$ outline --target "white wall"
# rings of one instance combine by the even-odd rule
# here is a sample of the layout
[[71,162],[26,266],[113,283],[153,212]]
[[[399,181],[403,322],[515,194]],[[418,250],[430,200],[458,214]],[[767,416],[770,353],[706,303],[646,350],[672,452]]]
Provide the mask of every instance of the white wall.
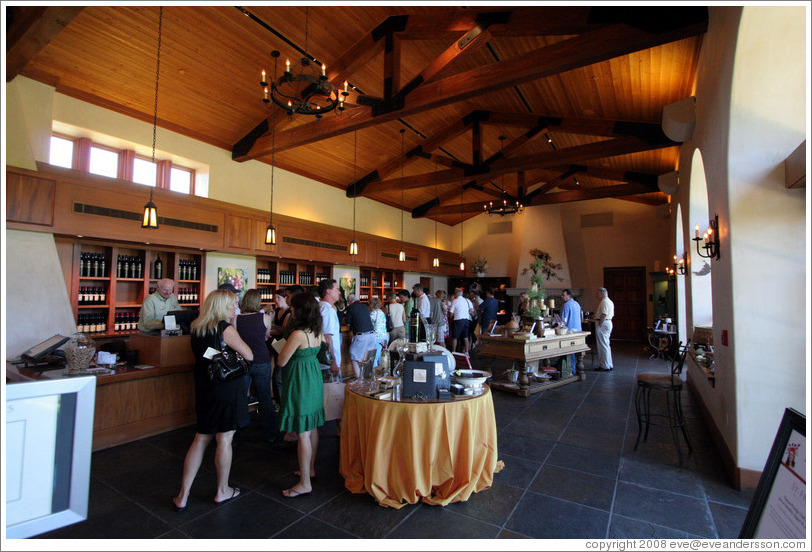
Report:
[[[5,354],[6,358],[18,355],[32,346],[56,334],[71,336],[77,331],[66,287],[62,284],[61,269],[53,236],[46,233],[6,230],[6,240],[4,265],[7,277],[5,291],[4,310]],[[10,267],[8,260],[14,261]]]
[[[699,60],[696,93],[697,124],[691,141],[681,146],[680,167],[690,167],[696,149],[701,150],[707,183],[709,213],[719,213],[721,259],[712,263],[712,300],[716,369],[716,387],[704,384],[701,374],[689,372],[689,377],[696,377],[701,396],[738,467],[761,472],[785,408],[792,407],[806,413],[808,397],[808,292],[805,190],[786,190],[783,185],[783,160],[804,140],[809,119],[806,111],[808,39],[805,26],[808,18],[804,7],[710,7],[710,20]],[[694,205],[696,199],[687,195],[695,186],[681,184],[678,199],[682,205]],[[693,231],[693,222],[683,218],[686,244]],[[722,330],[728,334],[728,347],[721,344]],[[773,300],[766,306],[761,299],[770,295]],[[679,177],[688,176],[689,171],[682,170]]]
[[[806,394],[809,388],[804,359],[809,352],[805,340],[809,319],[800,307],[800,299],[808,296],[809,288],[806,284],[806,190],[785,190],[783,161],[805,138],[809,115],[806,111],[808,72],[807,52],[809,44],[805,23],[808,7],[770,8],[753,6],[744,8],[739,30],[739,42],[734,63],[729,150],[730,266],[741,269],[731,271],[734,298],[756,297],[763,291],[764,277],[769,278],[769,287],[780,295],[766,311],[753,301],[736,301],[732,330],[735,356],[739,447],[739,464],[745,468],[762,469],[785,408],[790,406],[806,414]],[[763,370],[769,365],[770,377],[764,379]]]

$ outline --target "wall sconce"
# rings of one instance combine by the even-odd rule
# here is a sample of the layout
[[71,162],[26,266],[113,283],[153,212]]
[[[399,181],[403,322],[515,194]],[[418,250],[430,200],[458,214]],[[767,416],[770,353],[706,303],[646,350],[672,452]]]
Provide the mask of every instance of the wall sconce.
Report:
[[[700,238],[699,229],[699,223],[695,227],[695,236],[692,240],[696,242],[697,251],[698,255],[703,258],[711,258],[720,259],[720,242],[718,232],[718,214],[715,214],[713,219],[709,221],[709,227]],[[704,242],[701,247],[700,242]]]
[[681,257],[674,255],[674,269],[670,272],[681,275],[685,275],[686,271],[686,266],[687,254],[684,252]]

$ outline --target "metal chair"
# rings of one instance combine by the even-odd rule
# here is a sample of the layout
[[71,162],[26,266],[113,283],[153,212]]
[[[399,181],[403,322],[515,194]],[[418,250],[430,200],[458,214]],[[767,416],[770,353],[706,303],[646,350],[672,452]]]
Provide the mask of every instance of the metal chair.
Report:
[[[636,452],[642,435],[643,441],[647,440],[649,428],[652,424],[651,417],[663,417],[667,419],[679,459],[680,467],[684,462],[679,440],[680,430],[684,437],[690,454],[692,449],[681,405],[681,394],[684,384],[681,375],[690,346],[690,339],[683,347],[680,341],[677,346],[678,353],[672,361],[670,374],[646,372],[637,375],[637,388],[635,398],[635,403],[638,425],[638,434],[634,448]],[[664,391],[666,395],[666,414],[651,414],[651,394],[652,390]]]

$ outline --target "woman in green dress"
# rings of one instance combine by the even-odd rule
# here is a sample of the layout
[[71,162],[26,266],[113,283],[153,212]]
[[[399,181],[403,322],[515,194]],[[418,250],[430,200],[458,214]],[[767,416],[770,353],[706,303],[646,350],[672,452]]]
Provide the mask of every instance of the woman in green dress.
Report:
[[279,364],[284,367],[282,399],[279,415],[280,430],[297,433],[298,439],[299,483],[283,491],[283,496],[291,498],[312,492],[311,477],[315,476],[314,467],[318,444],[318,428],[325,423],[325,415],[323,401],[323,379],[317,356],[322,340],[322,320],[317,300],[310,293],[301,293],[291,299],[292,324],[295,329],[288,338],[278,357]]

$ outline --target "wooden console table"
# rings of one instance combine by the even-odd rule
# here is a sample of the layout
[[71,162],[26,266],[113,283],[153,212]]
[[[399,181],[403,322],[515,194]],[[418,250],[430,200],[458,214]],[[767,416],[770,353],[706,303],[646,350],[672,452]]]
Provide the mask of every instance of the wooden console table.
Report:
[[[590,332],[581,331],[560,336],[556,335],[529,340],[521,340],[503,336],[480,335],[481,348],[478,356],[505,359],[514,361],[519,372],[519,382],[515,383],[492,378],[490,384],[492,388],[513,392],[522,397],[577,381],[586,379],[583,360],[585,352],[590,351],[590,347],[586,343],[586,339]],[[541,381],[534,381],[540,360],[562,356],[577,353],[576,375],[555,380]]]

